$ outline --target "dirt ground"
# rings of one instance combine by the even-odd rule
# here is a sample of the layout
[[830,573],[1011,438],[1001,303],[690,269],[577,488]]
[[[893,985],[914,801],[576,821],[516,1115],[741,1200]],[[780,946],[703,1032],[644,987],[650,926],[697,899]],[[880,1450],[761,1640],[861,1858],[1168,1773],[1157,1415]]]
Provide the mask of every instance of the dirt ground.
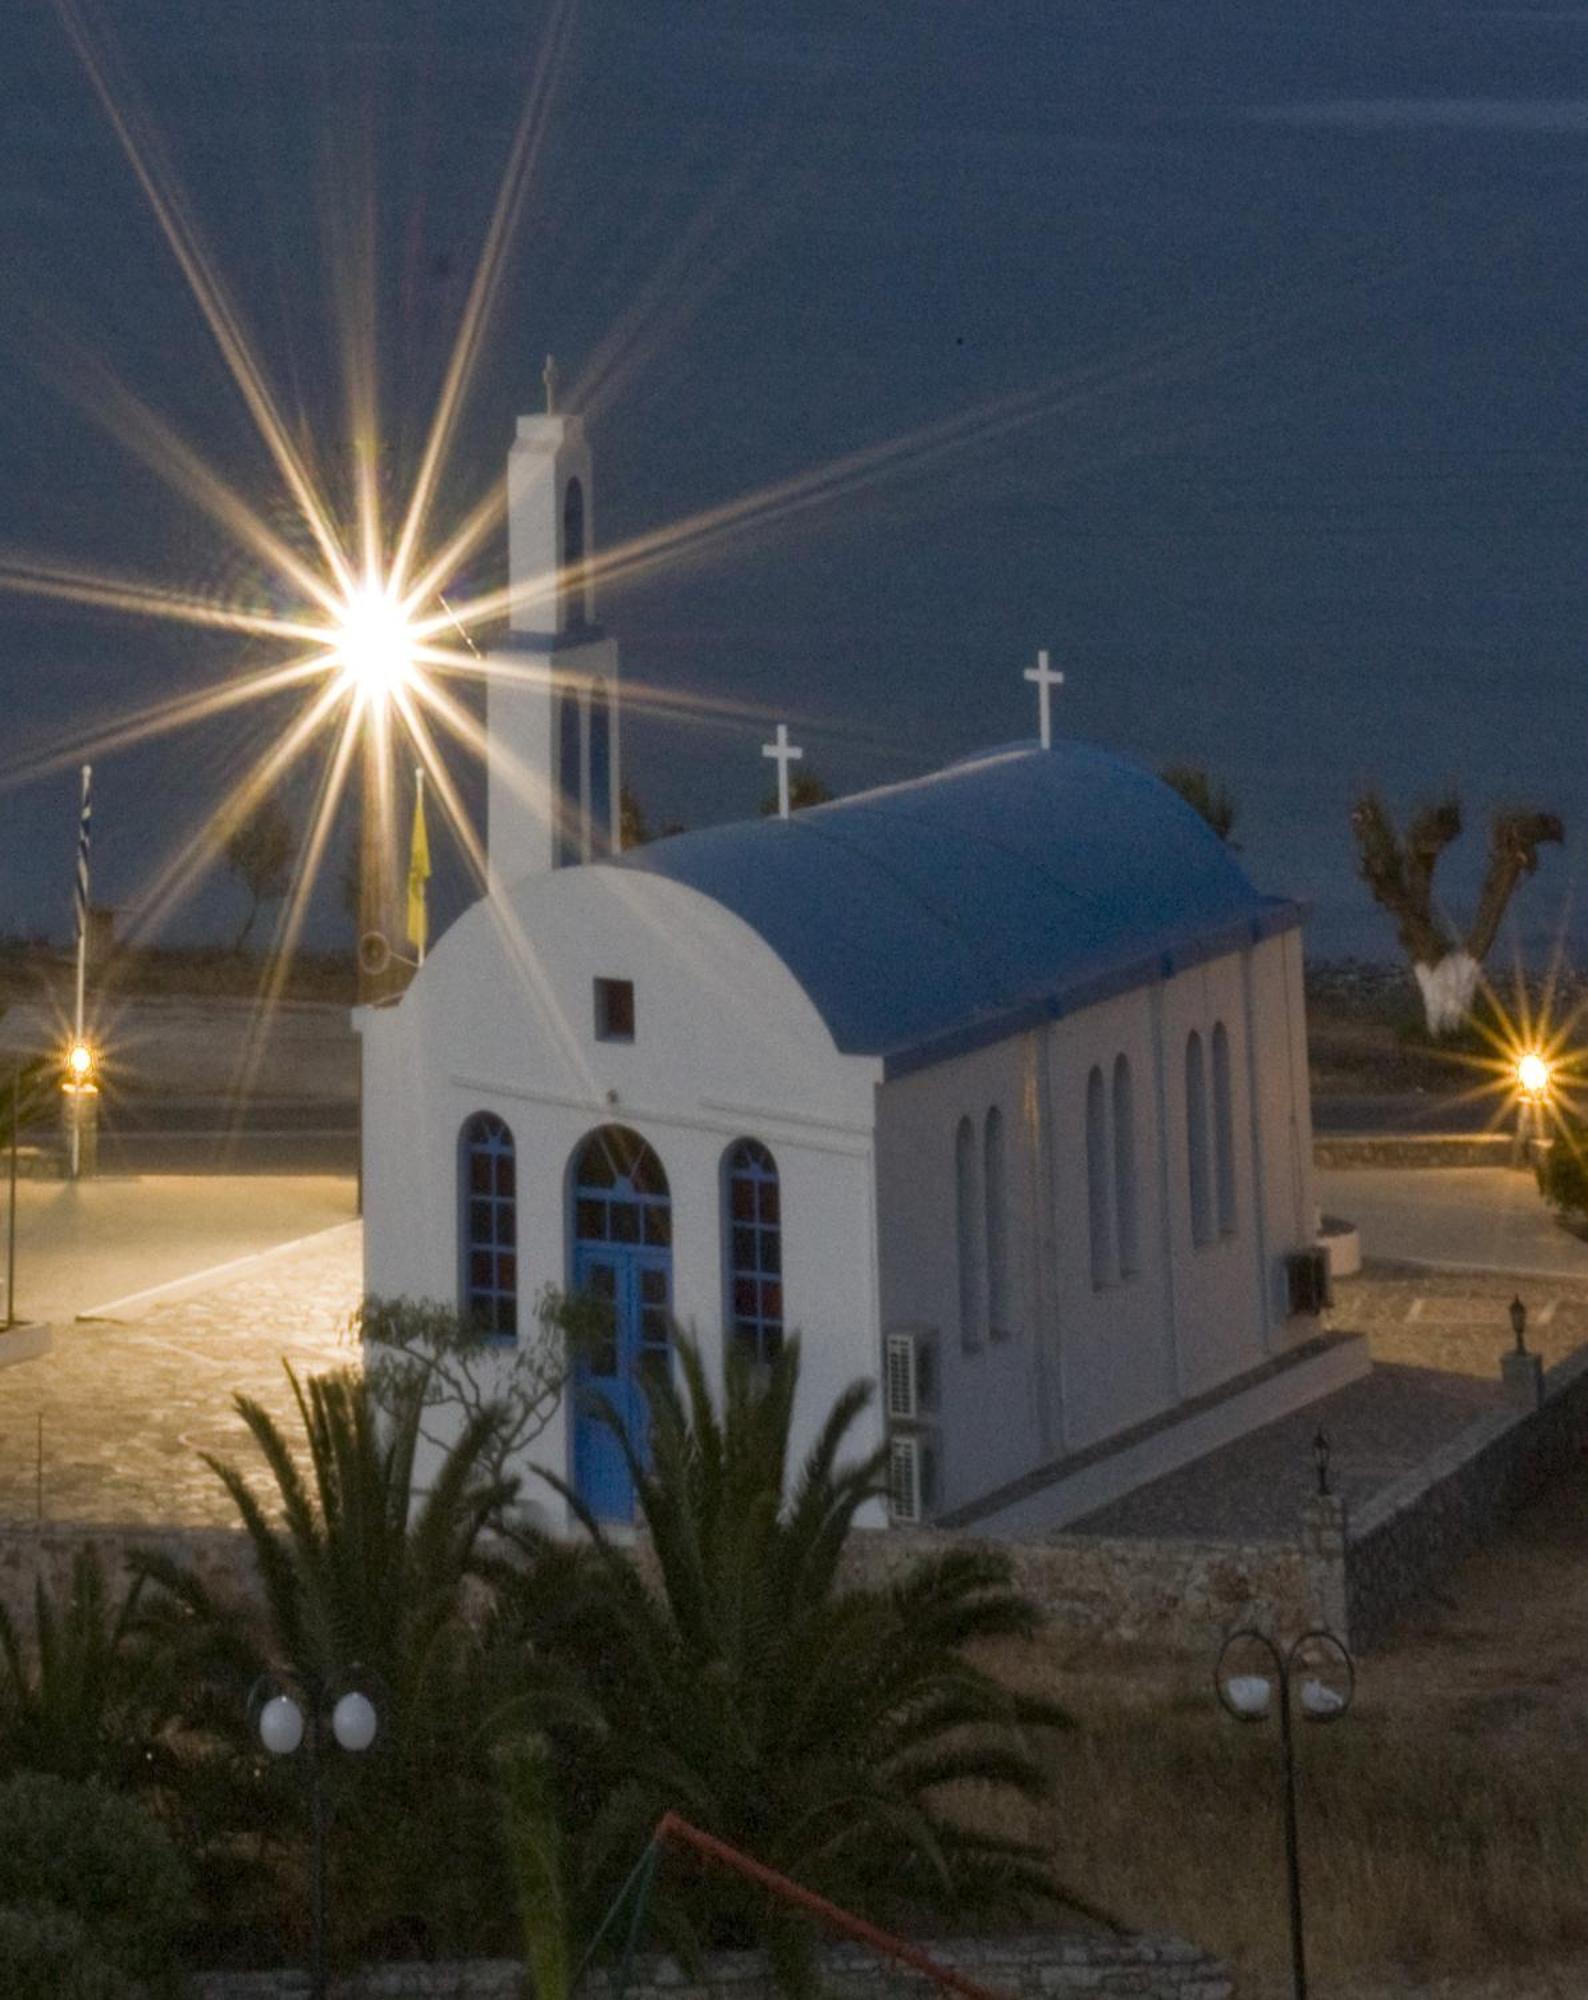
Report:
[[[1015,1667],[1019,1679],[1058,1699],[1085,1730],[1102,1726],[1099,1747],[1059,1743],[1060,1788],[1077,1786],[1095,1803],[1076,1816],[1092,1828],[1079,1844],[1060,1832],[1059,1873],[1134,1926],[1192,1936],[1235,1963],[1241,2000],[1280,2000],[1291,1992],[1285,1956],[1273,1745],[1222,1729],[1211,1686],[1211,1663],[1138,1655],[1077,1656],[1049,1640]],[[1563,1795],[1570,1812],[1588,1743],[1588,1469],[1588,1459],[1451,1577],[1443,1595],[1409,1615],[1391,1644],[1359,1661],[1355,1710],[1318,1756],[1326,1763],[1343,1753],[1356,1772],[1342,1781],[1351,1789],[1396,1745],[1425,1770],[1450,1759],[1449,1786],[1484,1785],[1487,1771],[1527,1772],[1528,1783]],[[1434,1813],[1409,1836],[1420,1852],[1406,1880],[1373,1878],[1382,1856],[1343,1876],[1331,1865],[1349,1833],[1303,1785],[1302,1848],[1310,1885],[1309,1930],[1317,1933],[1311,1984],[1313,2000],[1551,2000],[1588,1995],[1588,1880],[1579,1881],[1574,1853],[1547,1882],[1518,1859],[1516,1895],[1563,1914],[1562,1957],[1530,1938],[1509,1961],[1503,1944],[1463,1954],[1442,1948],[1435,1913],[1424,1966],[1414,1973],[1352,1950],[1351,1935],[1367,1902],[1390,1903],[1417,1887],[1434,1912],[1440,1895],[1461,1896],[1459,1867],[1441,1884],[1445,1859]],[[1085,1872],[1101,1837],[1140,1844],[1131,1864]],[[1389,1935],[1407,1927],[1379,1906],[1370,1921]],[[1224,1923],[1220,1881],[1230,1902],[1258,1906]],[[1098,1805],[1098,1782],[1122,1795]]]

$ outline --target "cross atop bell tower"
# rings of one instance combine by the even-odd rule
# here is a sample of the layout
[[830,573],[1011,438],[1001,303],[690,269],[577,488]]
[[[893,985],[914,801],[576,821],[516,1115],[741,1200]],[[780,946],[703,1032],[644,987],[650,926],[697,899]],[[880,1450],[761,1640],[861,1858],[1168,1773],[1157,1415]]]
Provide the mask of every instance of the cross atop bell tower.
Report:
[[619,845],[618,661],[616,643],[603,634],[596,620],[592,457],[580,416],[558,410],[559,369],[549,355],[543,372],[546,412],[519,417],[507,467],[508,554],[511,596],[509,645],[493,657],[488,685],[489,851],[493,880],[503,888],[526,874],[603,858]]

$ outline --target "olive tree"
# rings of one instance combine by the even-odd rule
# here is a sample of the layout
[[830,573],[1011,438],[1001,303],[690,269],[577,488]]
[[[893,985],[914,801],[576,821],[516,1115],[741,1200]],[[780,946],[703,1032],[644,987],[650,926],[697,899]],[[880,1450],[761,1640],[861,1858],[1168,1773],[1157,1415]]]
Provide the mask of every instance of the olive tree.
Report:
[[1429,1034],[1440,1037],[1458,1031],[1470,1016],[1482,964],[1492,948],[1511,898],[1522,879],[1537,872],[1540,846],[1564,841],[1563,822],[1554,814],[1534,809],[1500,812],[1491,823],[1489,857],[1475,912],[1464,936],[1457,933],[1433,901],[1434,872],[1443,853],[1462,833],[1463,817],[1460,799],[1453,793],[1418,810],[1401,836],[1383,799],[1371,790],[1358,798],[1350,818],[1358,850],[1358,871],[1377,903],[1393,917],[1422,997]]

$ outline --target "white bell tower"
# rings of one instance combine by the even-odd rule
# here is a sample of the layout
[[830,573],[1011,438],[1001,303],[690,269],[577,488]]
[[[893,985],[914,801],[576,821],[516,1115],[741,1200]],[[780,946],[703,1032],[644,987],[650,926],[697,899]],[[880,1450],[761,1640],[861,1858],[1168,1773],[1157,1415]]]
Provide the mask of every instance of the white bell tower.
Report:
[[500,889],[527,875],[601,858],[619,848],[621,774],[617,645],[595,622],[592,458],[580,418],[556,411],[556,367],[549,358],[545,370],[547,413],[519,417],[507,467],[509,574],[514,596],[508,646],[492,654],[487,685],[488,783],[488,851],[493,882]]

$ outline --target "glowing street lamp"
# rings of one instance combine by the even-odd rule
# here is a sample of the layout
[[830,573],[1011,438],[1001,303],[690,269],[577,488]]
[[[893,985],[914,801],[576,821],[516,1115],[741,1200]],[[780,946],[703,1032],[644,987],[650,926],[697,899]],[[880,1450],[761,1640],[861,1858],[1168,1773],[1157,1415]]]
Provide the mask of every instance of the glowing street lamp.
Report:
[[1520,1163],[1527,1155],[1530,1142],[1543,1138],[1544,1116],[1549,1102],[1554,1066],[1548,1058],[1536,1049],[1525,1049],[1516,1056],[1514,1066],[1515,1086],[1517,1094],[1517,1125],[1513,1148],[1513,1164]]
[[80,1032],[68,1045],[64,1055],[61,1085],[70,1177],[75,1181],[85,1172],[92,1176],[97,1156],[98,1058],[93,1046]]

